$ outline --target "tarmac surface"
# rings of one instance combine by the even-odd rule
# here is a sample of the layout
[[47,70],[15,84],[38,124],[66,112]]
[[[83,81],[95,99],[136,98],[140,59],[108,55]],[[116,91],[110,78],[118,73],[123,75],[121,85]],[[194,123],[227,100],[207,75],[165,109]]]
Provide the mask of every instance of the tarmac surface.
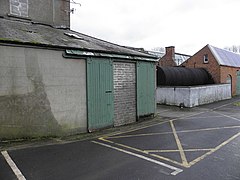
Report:
[[47,179],[52,180],[59,179],[115,179],[134,179],[149,179],[184,180],[188,179],[198,180],[202,179],[211,180],[240,180],[240,107],[233,104],[240,101],[240,96],[229,100],[210,104],[190,109],[166,106],[157,106],[157,117],[153,120],[124,127],[120,130],[82,141],[66,142],[58,144],[36,146],[14,147],[1,151],[0,160],[0,180],[25,179]]

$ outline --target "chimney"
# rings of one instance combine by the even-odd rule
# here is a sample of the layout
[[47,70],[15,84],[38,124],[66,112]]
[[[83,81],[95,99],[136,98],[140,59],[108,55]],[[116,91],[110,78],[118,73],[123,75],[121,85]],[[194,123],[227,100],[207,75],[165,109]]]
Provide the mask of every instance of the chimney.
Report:
[[163,67],[166,67],[177,66],[176,62],[175,61],[175,47],[173,46],[168,46],[170,47],[166,47],[165,50],[166,50],[165,54],[159,61],[159,65]]
[[70,7],[70,1],[64,0],[53,0],[53,24],[58,27],[63,27],[70,28],[70,12],[71,14]]

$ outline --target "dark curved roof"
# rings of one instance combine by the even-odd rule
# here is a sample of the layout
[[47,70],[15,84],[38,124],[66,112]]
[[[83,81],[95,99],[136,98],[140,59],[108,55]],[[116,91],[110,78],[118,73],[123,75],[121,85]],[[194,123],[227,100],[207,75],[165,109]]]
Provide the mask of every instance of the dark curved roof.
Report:
[[190,86],[197,85],[212,84],[213,82],[211,75],[204,69],[202,68],[194,68],[176,67],[158,67],[157,72],[157,85],[162,86],[160,85],[167,86]]

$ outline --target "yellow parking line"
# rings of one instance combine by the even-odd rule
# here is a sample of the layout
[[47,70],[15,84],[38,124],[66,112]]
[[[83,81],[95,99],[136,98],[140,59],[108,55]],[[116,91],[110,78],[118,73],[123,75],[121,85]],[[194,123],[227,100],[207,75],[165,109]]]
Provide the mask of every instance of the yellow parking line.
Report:
[[159,165],[170,169],[174,171],[169,174],[176,176],[174,175],[177,175],[179,173],[183,172],[183,170],[168,164],[156,160],[142,155],[141,154],[137,154],[133,152],[129,151],[107,144],[95,141],[90,141],[93,143],[107,147],[118,151],[124,153],[128,154],[132,156],[139,157],[137,158],[143,159],[145,160]]
[[216,113],[228,118],[238,121],[240,121],[240,119],[226,115],[219,112],[216,112]]
[[107,138],[121,134],[127,133],[143,129],[154,126],[159,125],[170,122],[168,121],[161,121],[163,122],[159,122],[155,124],[145,125],[141,125],[143,126],[136,128],[132,128],[134,129],[118,132],[116,132],[104,135],[104,137],[108,137]]
[[168,121],[170,121],[183,120],[187,118],[193,117],[197,115],[203,114],[206,112],[197,112],[199,113],[191,114],[186,116],[182,116],[175,118],[171,120]]
[[218,109],[222,107],[230,105],[240,100],[236,100],[234,101],[223,105],[213,108],[212,111],[216,112],[214,110]]
[[147,153],[151,156],[154,157],[167,161],[175,164],[180,166],[185,167],[186,167],[187,169],[188,165],[185,165],[181,163],[176,161],[162,156],[155,154]]
[[213,149],[209,152],[197,158],[189,163],[189,166],[191,166],[195,164],[203,159],[207,156],[213,153],[218,150],[222,147],[224,146],[239,136],[240,136],[240,132],[236,134],[230,138],[219,145],[215,148]]
[[111,143],[113,143],[115,142],[105,139],[105,137],[101,137],[97,139],[99,139],[99,140]]
[[149,153],[143,150],[129,146],[123,144],[112,142],[114,141],[106,140],[106,139],[102,137],[103,138],[97,138],[102,141],[108,142],[115,145],[126,148],[127,149],[128,149],[141,153],[146,154],[150,156],[155,157],[159,159],[160,159],[176,164],[184,167],[188,167],[183,164],[168,158],[164,157],[154,154]]
[[177,131],[177,133],[185,133],[192,132],[207,131],[217,130],[226,129],[231,129],[240,128],[240,126],[229,126],[227,127],[222,127],[208,128],[201,129],[187,130]]
[[[111,136],[107,136],[104,138],[111,139],[126,138],[136,137],[147,136],[162,135],[167,134],[171,134],[174,132],[167,131],[169,132],[153,133],[137,134],[129,135]],[[199,129],[189,130],[175,131],[178,133],[185,133],[192,132],[207,131],[218,130],[225,129],[229,129],[240,128],[240,126],[230,126],[228,127],[221,127],[209,128]]]
[[133,147],[118,143],[116,143],[112,141],[108,140],[103,137],[97,139],[99,139],[99,140],[107,142],[113,144],[123,147],[133,150],[139,152],[146,154],[146,152],[144,152],[144,151]]
[[[168,123],[170,120],[166,121],[163,121],[155,124],[145,125],[140,126],[142,127],[132,129],[130,130],[125,131],[121,132],[117,132],[115,133],[116,132],[108,134],[107,134],[103,137],[109,137],[117,135],[131,132],[143,129],[154,126],[159,125],[166,123]],[[205,113],[206,112],[199,112],[197,113],[181,117],[171,119],[171,121],[180,120],[184,119],[182,118],[187,118],[197,115]]]
[[172,132],[163,132],[159,133],[152,133],[140,134],[128,135],[116,136],[106,137],[109,139],[126,138],[133,137],[147,136],[160,135],[168,134],[172,134]]
[[[180,150],[145,150],[146,152],[153,153],[159,153],[164,152],[162,153],[175,152],[180,152]],[[213,148],[211,149],[185,149],[182,151],[187,152],[192,152],[205,151],[209,151],[213,150]]]
[[184,166],[188,166],[188,163],[183,149],[180,141],[177,134],[176,130],[174,126],[173,121],[170,121],[171,129],[172,127],[173,134],[175,138],[176,143],[179,150],[182,161],[182,163]]
[[222,118],[222,116],[204,116],[202,117],[192,117],[184,118],[184,120],[187,119],[187,120],[192,119],[200,119],[213,118]]

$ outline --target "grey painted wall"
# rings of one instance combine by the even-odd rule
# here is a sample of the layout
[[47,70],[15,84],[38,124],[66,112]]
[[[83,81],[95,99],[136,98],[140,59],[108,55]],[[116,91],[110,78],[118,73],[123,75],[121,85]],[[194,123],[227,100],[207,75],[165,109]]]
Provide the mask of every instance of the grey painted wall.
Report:
[[[49,24],[56,26],[63,26],[70,27],[70,5],[69,1],[63,0],[10,0],[1,0],[0,3],[0,15],[5,15],[10,14],[29,18],[33,21],[38,22]],[[28,2],[27,9],[28,14],[25,14],[25,6],[26,2]],[[21,7],[24,5],[24,8]]]
[[62,56],[62,51],[49,50],[28,48],[18,47],[0,46],[0,104],[0,138],[11,138],[33,136],[42,136],[68,134],[79,132],[84,132],[87,130],[86,103],[86,73],[85,60],[65,59]]
[[231,85],[229,84],[220,84],[216,85],[199,86],[185,87],[157,87],[157,93],[156,95],[157,103],[162,104],[180,106],[182,105],[186,107],[192,107],[213,102],[228,99],[232,98],[231,97]]
[[8,14],[10,11],[9,0],[1,0],[0,3],[0,15],[2,16]]
[[113,64],[114,82],[114,126],[118,126],[135,122],[136,120],[136,67],[135,63],[114,62]]

